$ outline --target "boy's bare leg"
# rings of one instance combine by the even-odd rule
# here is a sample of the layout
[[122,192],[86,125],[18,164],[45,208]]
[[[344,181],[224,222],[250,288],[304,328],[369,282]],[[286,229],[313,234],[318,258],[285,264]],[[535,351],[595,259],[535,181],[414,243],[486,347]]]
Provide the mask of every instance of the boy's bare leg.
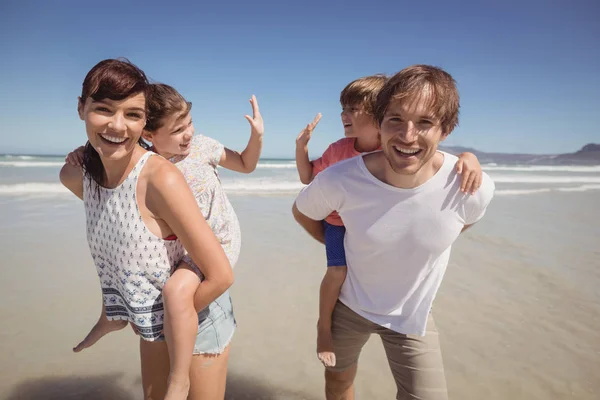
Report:
[[193,352],[198,326],[198,317],[194,307],[194,294],[200,282],[199,277],[187,263],[181,263],[166,283],[163,289],[163,298],[165,309],[164,332],[170,359],[170,369],[165,400],[183,400],[187,398],[190,386],[190,367],[192,362]]
[[336,362],[332,341],[331,324],[332,314],[340,293],[341,287],[346,277],[347,270],[347,266],[328,266],[327,271],[322,281],[320,288],[319,311],[319,318],[317,326],[318,333],[317,340],[317,356],[324,366],[329,367],[335,366]]
[[122,329],[129,323],[125,320],[108,320],[106,314],[104,304],[102,301],[102,308],[100,317],[88,334],[77,346],[73,348],[73,351],[77,353],[95,344],[97,341],[110,332]]

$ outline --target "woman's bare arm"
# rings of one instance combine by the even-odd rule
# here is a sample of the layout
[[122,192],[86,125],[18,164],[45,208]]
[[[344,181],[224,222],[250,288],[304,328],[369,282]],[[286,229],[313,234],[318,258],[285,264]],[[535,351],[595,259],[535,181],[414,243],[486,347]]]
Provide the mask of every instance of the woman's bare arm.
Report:
[[195,303],[208,305],[228,289],[233,282],[233,272],[229,262],[220,244],[202,214],[190,189],[182,174],[174,165],[165,162],[153,170],[148,182],[146,205],[158,217],[165,221],[179,239],[205,277],[195,295]]

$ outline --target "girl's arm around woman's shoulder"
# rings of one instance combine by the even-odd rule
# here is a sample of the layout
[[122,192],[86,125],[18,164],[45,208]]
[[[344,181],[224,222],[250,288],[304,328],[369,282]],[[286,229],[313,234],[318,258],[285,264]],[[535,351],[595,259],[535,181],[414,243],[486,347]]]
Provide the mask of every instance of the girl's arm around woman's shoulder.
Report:
[[83,171],[80,166],[76,166],[69,164],[65,164],[61,169],[59,176],[61,183],[74,194],[81,199],[83,199]]
[[146,205],[153,214],[164,221],[179,239],[205,277],[203,292],[208,297],[213,297],[211,301],[221,295],[233,282],[233,273],[229,262],[222,248],[202,214],[190,189],[181,172],[171,163],[158,157],[151,157],[150,160],[154,161],[150,165],[146,195]]

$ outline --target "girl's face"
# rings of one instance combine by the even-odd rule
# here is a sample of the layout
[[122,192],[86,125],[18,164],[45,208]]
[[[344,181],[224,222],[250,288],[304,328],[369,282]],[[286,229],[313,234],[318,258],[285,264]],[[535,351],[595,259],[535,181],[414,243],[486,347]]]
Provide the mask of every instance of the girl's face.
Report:
[[80,98],[78,109],[79,116],[85,123],[88,140],[103,160],[118,160],[131,153],[137,144],[146,122],[145,96],[142,92],[121,100],[113,100],[109,99],[95,100],[89,96],[83,104]]
[[153,132],[144,131],[144,138],[152,143],[155,151],[167,159],[178,155],[187,156],[190,152],[191,144],[191,140],[194,134],[194,128],[191,115],[189,113],[183,117],[179,114],[175,114],[168,117],[164,118],[162,127]]

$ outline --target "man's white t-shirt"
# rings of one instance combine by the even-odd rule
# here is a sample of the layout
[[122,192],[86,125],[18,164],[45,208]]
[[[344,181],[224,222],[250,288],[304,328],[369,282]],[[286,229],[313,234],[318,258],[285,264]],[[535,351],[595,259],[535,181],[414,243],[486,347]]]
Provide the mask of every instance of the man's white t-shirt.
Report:
[[331,166],[317,176],[297,197],[296,206],[301,213],[314,220],[322,220],[333,211],[338,211],[346,227],[345,246],[348,272],[340,294],[340,301],[358,314],[375,323],[400,333],[424,335],[428,314],[447,267],[452,245],[465,225],[473,224],[482,218],[493,195],[495,186],[492,180],[484,173],[481,187],[473,196],[460,192],[460,179],[455,170],[456,157],[444,152],[444,164],[433,177],[420,186],[410,189],[400,189],[382,182],[368,171],[361,155]]

